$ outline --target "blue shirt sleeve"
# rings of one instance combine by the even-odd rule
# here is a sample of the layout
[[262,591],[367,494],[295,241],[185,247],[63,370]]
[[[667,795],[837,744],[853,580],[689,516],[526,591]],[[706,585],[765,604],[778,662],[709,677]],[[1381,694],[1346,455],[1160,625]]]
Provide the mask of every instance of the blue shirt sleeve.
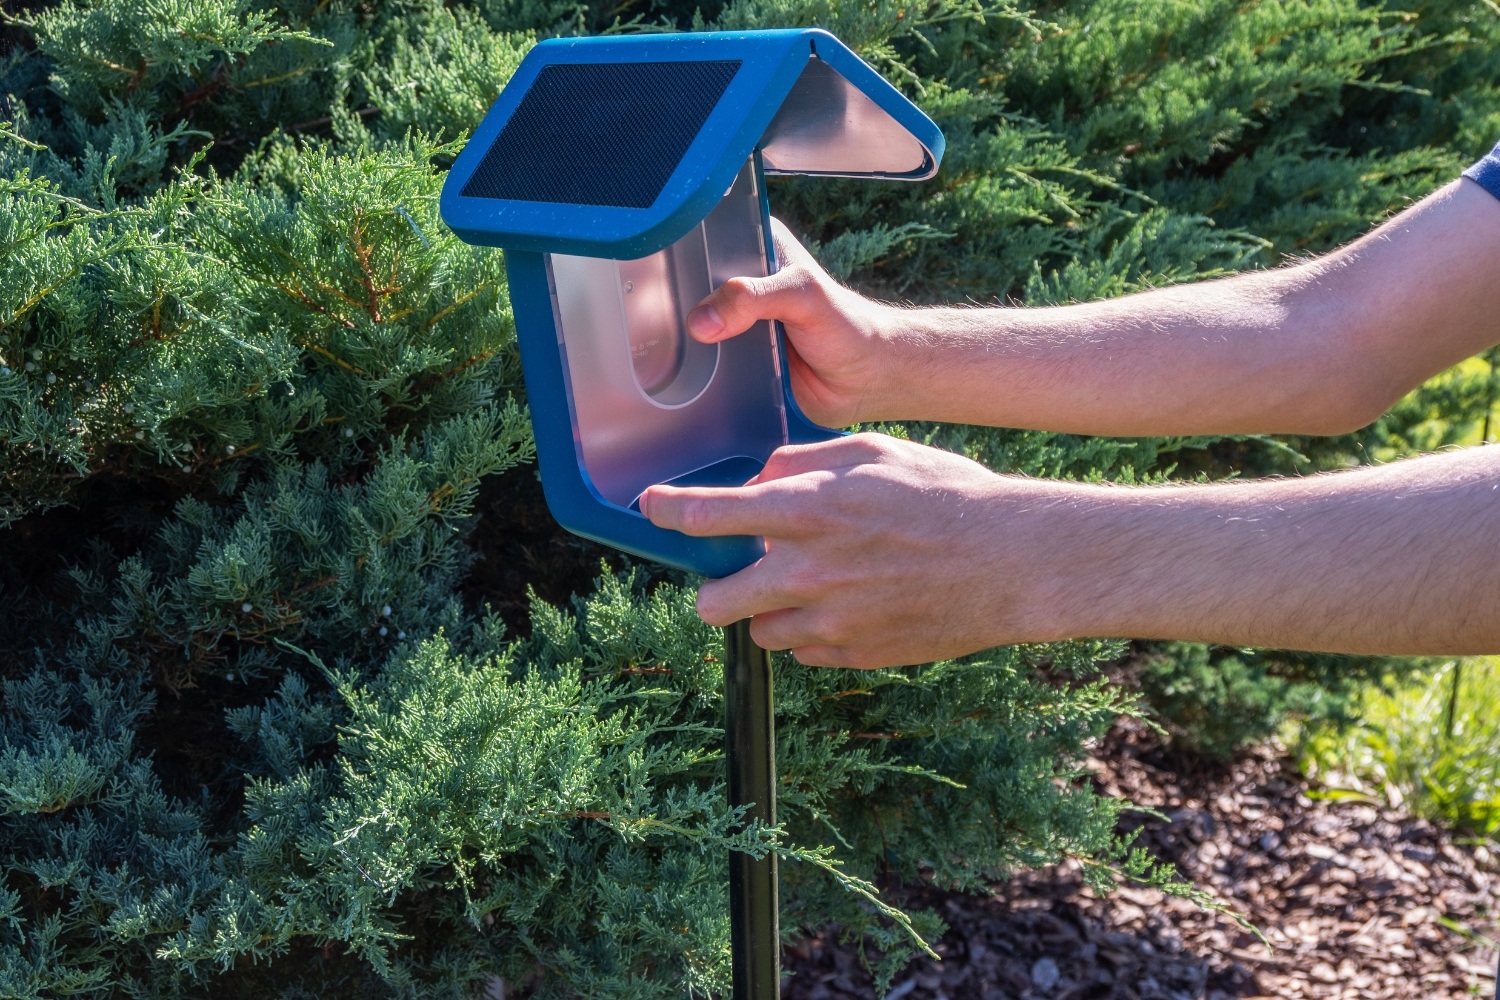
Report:
[[1463,176],[1474,181],[1496,198],[1500,200],[1500,143],[1491,152],[1465,170]]

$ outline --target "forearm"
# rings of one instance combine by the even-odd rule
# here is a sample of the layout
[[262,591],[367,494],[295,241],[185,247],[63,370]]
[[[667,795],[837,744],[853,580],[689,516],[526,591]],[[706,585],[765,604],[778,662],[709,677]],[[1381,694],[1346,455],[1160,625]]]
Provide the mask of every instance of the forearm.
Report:
[[1334,370],[1354,354],[1333,327],[1310,324],[1298,301],[1309,277],[1302,268],[1289,268],[1079,305],[1045,308],[890,310],[883,315],[893,365],[892,416],[1114,436],[1308,430],[1338,392],[1354,395],[1356,387]]
[[1332,434],[1363,426],[1419,382],[1500,339],[1495,319],[1500,252],[1500,203],[1470,182],[1451,185],[1357,242],[1320,259],[1289,267],[1067,307],[910,310],[875,306],[875,322],[885,346],[884,379],[871,404],[883,418],[937,420],[1112,435],[1278,432]]
[[1500,652],[1500,449],[1480,448],[1328,476],[1252,483],[1131,489],[1040,483],[1029,530],[1024,519],[1010,521],[1010,531],[1063,541],[1061,547],[1036,556],[1041,569],[1010,626],[1036,639],[1112,635],[1356,653],[1447,655]]

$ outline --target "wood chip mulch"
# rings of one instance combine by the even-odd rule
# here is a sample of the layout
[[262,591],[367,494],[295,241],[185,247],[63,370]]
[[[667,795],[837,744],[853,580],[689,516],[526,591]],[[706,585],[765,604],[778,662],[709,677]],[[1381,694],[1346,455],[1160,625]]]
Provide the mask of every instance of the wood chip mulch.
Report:
[[[907,905],[935,909],[951,928],[936,949],[943,961],[920,957],[899,974],[884,1000],[1221,1000],[1233,997],[1445,1000],[1494,994],[1500,869],[1485,849],[1458,845],[1428,822],[1364,802],[1315,800],[1285,759],[1269,749],[1244,754],[1229,765],[1212,766],[1162,752],[1146,734],[1128,727],[1113,734],[1091,763],[1101,790],[1162,811],[1170,822],[1132,814],[1124,828],[1141,828],[1138,841],[1258,925],[1273,945],[1270,949],[1230,920],[1151,890],[1125,888],[1103,900],[1082,888],[1076,868],[1052,868],[997,885],[991,898],[949,893],[926,887],[905,892]],[[836,926],[805,937],[784,952],[783,1000],[880,999],[854,945],[839,942]]]

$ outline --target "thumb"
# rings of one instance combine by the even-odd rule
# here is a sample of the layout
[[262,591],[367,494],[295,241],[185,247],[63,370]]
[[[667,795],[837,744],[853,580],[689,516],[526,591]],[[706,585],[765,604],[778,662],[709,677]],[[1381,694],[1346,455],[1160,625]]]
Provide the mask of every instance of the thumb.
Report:
[[765,278],[737,277],[728,279],[689,313],[686,320],[689,333],[699,342],[714,343],[742,334],[758,321],[773,319],[790,320],[807,312],[814,304],[817,289],[807,273],[798,268],[789,268]]

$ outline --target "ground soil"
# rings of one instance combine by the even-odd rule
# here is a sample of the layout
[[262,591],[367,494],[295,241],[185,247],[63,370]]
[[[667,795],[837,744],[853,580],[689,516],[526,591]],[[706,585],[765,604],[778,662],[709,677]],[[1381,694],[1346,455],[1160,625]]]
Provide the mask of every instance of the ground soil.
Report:
[[[1165,753],[1146,733],[1128,727],[1113,734],[1091,763],[1100,789],[1155,808],[1168,818],[1134,815],[1125,826],[1139,828],[1139,841],[1256,924],[1270,941],[1270,947],[1226,918],[1154,891],[1125,888],[1102,900],[1082,887],[1076,868],[1039,871],[996,886],[988,898],[922,889],[907,903],[934,908],[951,928],[936,949],[943,961],[920,958],[899,975],[884,1000],[1199,1000],[1226,1000],[1231,997],[1434,998],[1493,996],[1500,880],[1493,857],[1483,848],[1461,845],[1425,821],[1364,801],[1319,799],[1274,749],[1251,751],[1222,766]],[[823,929],[784,953],[784,1000],[835,1000],[876,997],[875,986],[853,945],[841,944],[836,927]]]

